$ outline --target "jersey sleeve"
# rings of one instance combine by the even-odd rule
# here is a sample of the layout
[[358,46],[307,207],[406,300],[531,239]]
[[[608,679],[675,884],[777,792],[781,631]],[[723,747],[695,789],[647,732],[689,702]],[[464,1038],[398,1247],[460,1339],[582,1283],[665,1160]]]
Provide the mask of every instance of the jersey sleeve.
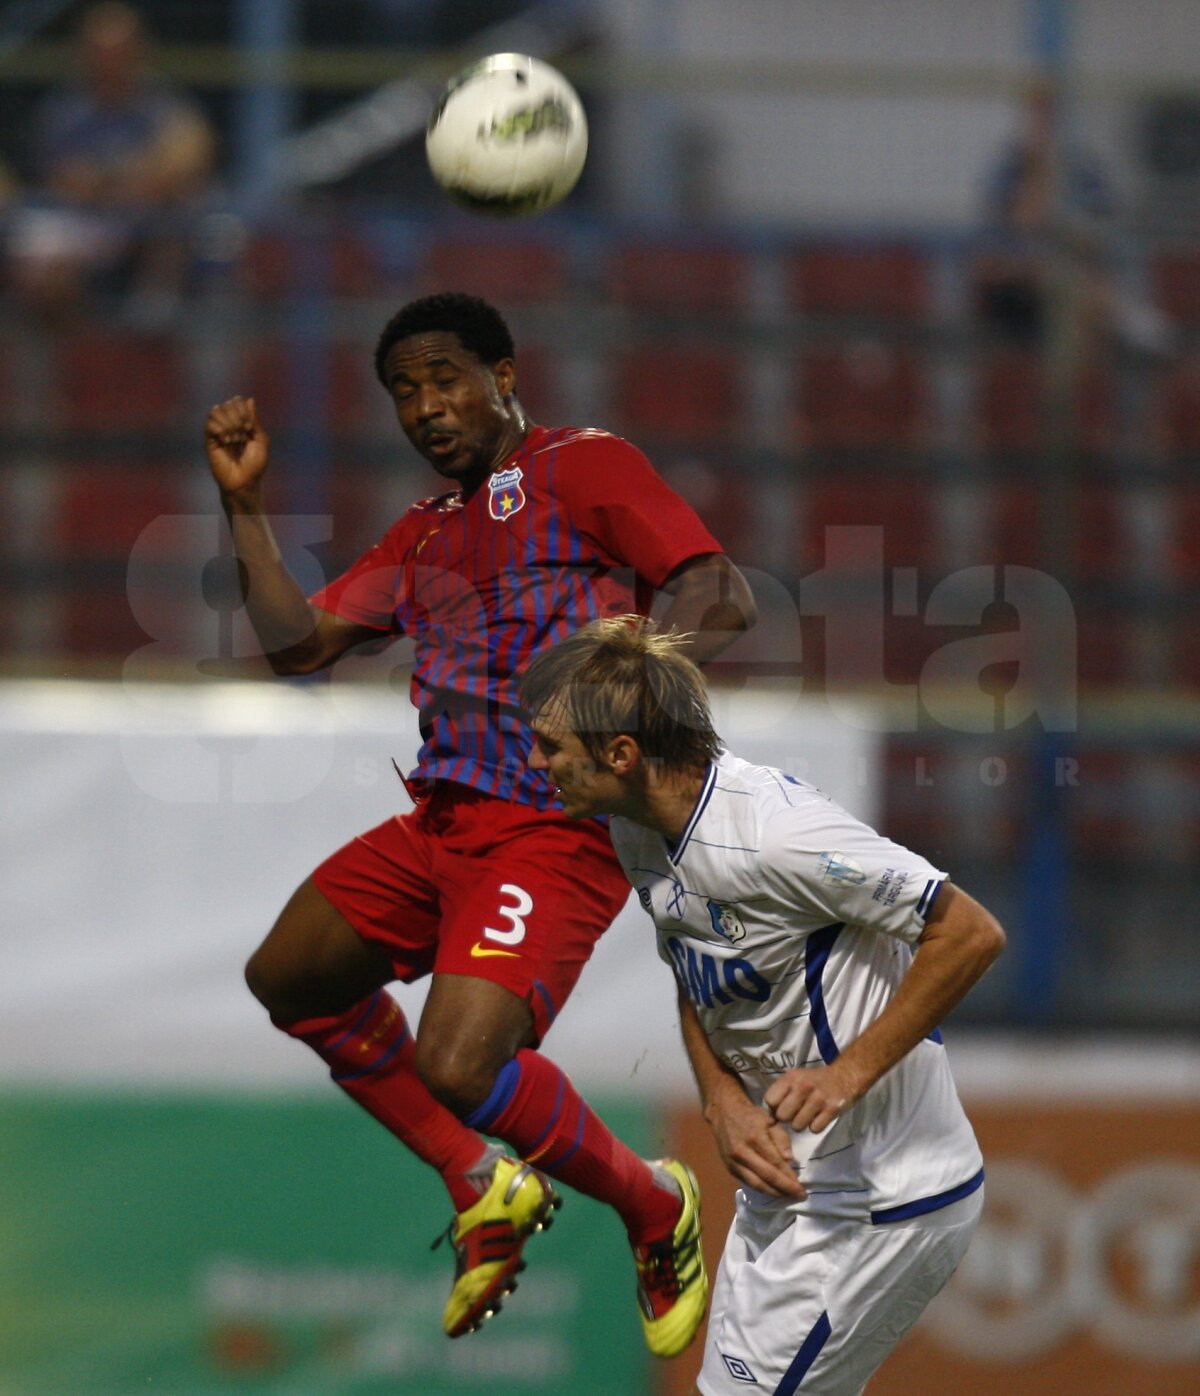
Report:
[[786,902],[834,922],[866,927],[911,943],[918,939],[947,874],[905,847],[881,835],[832,802],[824,802],[818,812],[802,806],[772,820],[763,861],[764,877],[771,891]]
[[567,507],[573,526],[593,540],[615,565],[629,566],[654,587],[660,587],[677,568],[694,557],[725,552],[688,503],[666,484],[640,450],[621,438],[599,433],[574,442],[556,469],[553,491]]
[[408,515],[393,526],[380,542],[366,551],[344,573],[308,598],[310,604],[351,622],[386,633],[400,634],[397,610],[403,587],[405,551],[411,529]]

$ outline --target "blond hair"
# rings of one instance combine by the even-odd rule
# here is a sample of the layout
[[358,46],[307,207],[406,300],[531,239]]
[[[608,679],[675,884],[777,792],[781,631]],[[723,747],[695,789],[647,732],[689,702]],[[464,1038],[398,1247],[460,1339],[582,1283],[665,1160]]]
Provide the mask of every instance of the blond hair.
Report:
[[720,753],[721,742],[714,730],[704,680],[698,668],[683,651],[687,636],[659,631],[653,621],[635,614],[594,621],[534,658],[520,683],[520,699],[532,719],[551,707],[553,718],[575,732],[591,756],[599,758],[608,739],[619,734],[634,736],[643,752],[667,770],[685,770],[706,765]]

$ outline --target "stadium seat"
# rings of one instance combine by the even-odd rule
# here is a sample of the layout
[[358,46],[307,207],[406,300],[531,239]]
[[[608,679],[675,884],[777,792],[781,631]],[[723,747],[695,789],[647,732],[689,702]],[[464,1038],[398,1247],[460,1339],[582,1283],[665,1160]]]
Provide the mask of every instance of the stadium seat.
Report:
[[1080,686],[1084,688],[1114,688],[1135,685],[1140,677],[1136,671],[1136,619],[1109,608],[1099,613],[1084,607],[1077,607],[1076,614],[1077,669]]
[[419,278],[421,295],[458,290],[479,296],[502,308],[512,304],[560,299],[569,292],[570,282],[567,250],[562,244],[545,238],[518,240],[494,236],[469,238],[440,236],[431,241]]
[[932,571],[939,558],[934,489],[927,480],[908,477],[895,471],[884,474],[875,471],[812,479],[805,484],[799,567],[803,572],[813,572],[827,563],[825,528],[837,526],[874,526],[883,530],[879,538],[866,540],[857,563],[866,568],[871,567],[881,545],[884,567],[920,567]]
[[805,315],[875,317],[890,320],[918,320],[928,316],[931,310],[929,275],[925,259],[918,247],[907,243],[883,243],[871,245],[818,244],[804,248],[789,259],[786,272],[790,305]]
[[[375,382],[371,347],[342,339],[316,349],[325,374],[324,385],[330,427],[339,433],[349,435],[361,434],[369,423],[388,410],[385,395]],[[285,337],[259,336],[243,345],[239,382],[244,383],[247,394],[253,396],[262,419],[277,431],[297,419],[298,414],[310,419],[320,405],[309,399],[302,404],[302,415],[295,400],[296,389],[292,376],[296,369],[294,357],[295,349]],[[371,392],[378,396],[379,402],[369,400]]]
[[1151,266],[1151,284],[1155,303],[1168,319],[1179,325],[1191,327],[1200,326],[1200,246],[1163,251],[1153,258]]
[[761,565],[763,560],[756,536],[755,495],[747,490],[740,474],[720,460],[711,461],[689,456],[674,463],[656,461],[664,478],[694,509],[730,556],[740,561]]
[[1168,461],[1200,460],[1200,354],[1193,354],[1167,372],[1158,385],[1155,397],[1153,431],[1156,446]]
[[366,298],[383,294],[388,290],[378,254],[372,242],[358,229],[344,222],[338,222],[331,232],[329,250],[329,289],[335,297],[346,299]]
[[867,451],[912,452],[927,444],[930,434],[931,394],[922,363],[914,351],[867,340],[852,347],[815,349],[802,357],[797,392],[799,440],[803,448],[818,451]]
[[1070,846],[1077,857],[1107,865],[1127,855],[1131,842],[1137,805],[1131,788],[1134,766],[1139,758],[1119,750],[1089,747],[1077,757],[1076,784],[1064,806],[1069,822]]
[[[1043,550],[1044,511],[1050,506],[1046,492],[1034,481],[993,483],[985,488],[984,516],[976,543],[977,554],[972,565],[1006,565],[1036,568],[1051,565]],[[1129,578],[1131,570],[1130,539],[1125,528],[1119,487],[1091,480],[1079,487],[1074,496],[1074,541],[1069,566],[1078,582],[1120,582]]]
[[294,290],[296,277],[292,240],[283,234],[269,229],[253,230],[248,236],[237,263],[237,280],[240,293],[254,299],[266,301],[279,301]]
[[[299,235],[265,227],[251,231],[237,263],[237,282],[242,294],[267,303],[280,303],[306,289],[330,294],[346,300],[383,294],[387,289],[377,250],[361,231],[346,221],[316,223]],[[305,264],[308,251],[318,254],[309,266]]]
[[716,345],[687,346],[647,344],[617,352],[612,363],[614,415],[618,429],[637,440],[641,435],[656,441],[703,443],[733,438],[739,430],[742,402],[737,355]]
[[533,420],[547,424],[563,424],[568,423],[566,389],[561,371],[562,356],[555,346],[536,341],[523,339],[517,346],[517,361],[518,371],[516,395]]
[[1133,541],[1126,528],[1127,513],[1122,504],[1122,491],[1119,486],[1090,480],[1082,485],[1076,497],[1075,562],[1078,579],[1087,582],[1104,582],[1120,585],[1139,569],[1132,555]]
[[[169,465],[126,466],[98,463],[77,465],[63,472],[59,482],[57,509],[47,537],[47,549],[60,555],[64,561],[124,560],[148,525],[161,516],[190,515],[196,510],[185,473]],[[155,534],[156,545],[166,560],[177,556],[176,545],[168,536]]]
[[178,341],[90,327],[68,336],[60,345],[57,356],[55,418],[63,429],[99,435],[115,435],[134,432],[194,431],[194,425],[187,417],[186,365]]
[[744,255],[734,247],[634,241],[616,248],[606,263],[603,286],[606,299],[617,304],[649,311],[712,312],[736,313],[745,309],[749,299],[750,267]]
[[[1169,522],[1165,562],[1168,581],[1176,585],[1193,587],[1200,584],[1200,485],[1189,481],[1175,487],[1172,492],[1168,515]],[[1200,676],[1200,660],[1195,670]],[[1200,651],[1200,638],[1196,647]]]
[[[1001,349],[986,353],[977,366],[974,409],[974,432],[977,445],[984,453],[1013,456],[1043,455],[1057,444],[1050,439],[1043,409],[1046,402],[1045,366],[1039,353],[1025,350]],[[1074,397],[1073,451],[1095,456],[1110,455],[1117,441],[1116,395],[1111,372],[1096,364],[1084,367]]]

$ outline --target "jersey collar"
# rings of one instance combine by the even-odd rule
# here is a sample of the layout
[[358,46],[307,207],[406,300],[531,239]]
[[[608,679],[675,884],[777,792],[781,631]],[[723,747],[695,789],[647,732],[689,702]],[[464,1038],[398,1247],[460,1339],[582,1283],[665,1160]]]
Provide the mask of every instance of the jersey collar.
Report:
[[715,762],[709,762],[702,787],[691,815],[677,844],[673,849],[669,840],[663,839],[669,859],[674,866],[678,866],[695,829],[710,799],[716,783],[717,775],[717,767]]

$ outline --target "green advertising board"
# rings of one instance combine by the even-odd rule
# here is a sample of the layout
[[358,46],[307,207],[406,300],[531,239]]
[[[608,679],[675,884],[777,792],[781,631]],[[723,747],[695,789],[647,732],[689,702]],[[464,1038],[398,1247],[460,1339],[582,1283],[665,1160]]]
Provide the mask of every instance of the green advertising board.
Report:
[[[502,1313],[480,1332],[450,1343],[441,1333],[440,1317],[452,1276],[452,1251],[430,1244],[451,1218],[440,1180],[351,1104],[340,1098],[17,1092],[0,1097],[0,1396],[371,1396],[496,1396],[646,1396],[652,1381],[634,1298],[633,1266],[619,1219],[610,1210],[569,1191],[551,1229],[528,1243],[528,1268]],[[601,1100],[597,1106],[623,1138],[644,1154],[659,1150],[648,1108]]]

